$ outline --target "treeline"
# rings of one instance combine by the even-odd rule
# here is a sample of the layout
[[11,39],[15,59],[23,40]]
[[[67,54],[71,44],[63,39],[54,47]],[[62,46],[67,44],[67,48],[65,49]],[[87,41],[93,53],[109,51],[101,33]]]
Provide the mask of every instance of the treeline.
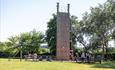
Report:
[[41,54],[45,53],[49,53],[49,49],[45,48],[41,48],[41,46],[40,45],[45,42],[44,36],[43,33],[40,32],[35,30],[35,28],[33,31],[21,33],[20,35],[14,36],[9,37],[7,42],[0,42],[0,57],[14,57],[19,56],[20,51],[24,52],[21,54],[25,55],[23,54],[27,54],[32,53],[30,54],[34,53]]

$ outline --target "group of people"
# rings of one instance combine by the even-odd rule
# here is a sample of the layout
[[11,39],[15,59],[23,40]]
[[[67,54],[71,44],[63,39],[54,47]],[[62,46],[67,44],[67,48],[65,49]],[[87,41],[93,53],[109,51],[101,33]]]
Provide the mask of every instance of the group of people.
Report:
[[101,57],[102,59],[101,55],[94,56],[94,55],[90,53],[86,53],[82,52],[79,56],[77,53],[76,57],[76,61],[79,62],[88,62],[89,63],[93,62],[97,62],[97,61],[101,63]]
[[89,62],[94,60],[94,56],[89,53],[83,53],[82,52],[81,57],[82,62]]
[[32,54],[24,55],[25,60],[31,60],[32,58],[33,61],[37,61],[38,55],[36,53]]
[[49,61],[51,61],[52,60],[50,56],[48,56],[44,55],[46,56],[38,55],[35,53],[33,54],[24,55],[24,57],[26,61],[29,60],[38,61],[42,61],[43,59]]
[[[92,54],[90,53],[86,53],[82,52],[81,54],[76,53],[76,59],[74,59],[78,62],[84,62],[82,63],[87,62],[89,63],[97,61],[101,63],[101,57],[102,56],[98,55],[96,57]],[[44,61],[42,60],[50,61],[51,63],[52,59],[51,56],[43,55],[38,55],[35,53],[33,54],[24,55],[25,60],[29,60],[38,61]]]
[[94,57],[92,54],[88,53],[86,53],[82,52],[79,56],[77,53],[76,57],[76,61],[78,62],[82,61],[80,62],[88,62],[93,61]]

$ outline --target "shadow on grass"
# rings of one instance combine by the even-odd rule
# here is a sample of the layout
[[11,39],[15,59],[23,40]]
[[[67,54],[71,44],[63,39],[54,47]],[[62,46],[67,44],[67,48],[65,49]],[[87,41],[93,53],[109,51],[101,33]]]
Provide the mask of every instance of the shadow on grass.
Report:
[[111,62],[113,61],[109,62],[111,61],[107,62],[103,62],[102,64],[97,63],[92,66],[92,68],[110,68],[115,69],[115,61]]
[[[77,62],[77,63],[81,64],[92,65],[91,68],[108,68],[115,69],[115,61],[106,61],[108,62],[103,62],[100,64],[99,62],[95,63],[87,63]],[[75,63],[76,63],[76,62],[72,62]]]

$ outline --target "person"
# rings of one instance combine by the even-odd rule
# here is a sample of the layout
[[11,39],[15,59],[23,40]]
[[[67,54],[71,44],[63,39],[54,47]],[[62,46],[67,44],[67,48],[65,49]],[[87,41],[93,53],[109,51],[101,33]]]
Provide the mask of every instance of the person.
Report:
[[79,54],[77,53],[75,53],[75,57],[76,63],[79,59]]
[[81,57],[82,62],[86,61],[85,60],[85,54],[86,53],[82,52]]
[[101,55],[97,55],[97,62],[98,60],[101,65],[102,56],[101,58]]
[[51,62],[52,61],[51,56],[48,56],[47,61]]
[[86,57],[88,64],[90,61],[90,57],[92,56],[88,53],[86,53]]
[[42,61],[43,59],[43,57],[41,56],[39,56],[39,61]]
[[31,55],[32,56],[29,52],[28,57],[28,59],[31,59]]
[[35,52],[33,56],[33,61],[37,61],[37,54]]

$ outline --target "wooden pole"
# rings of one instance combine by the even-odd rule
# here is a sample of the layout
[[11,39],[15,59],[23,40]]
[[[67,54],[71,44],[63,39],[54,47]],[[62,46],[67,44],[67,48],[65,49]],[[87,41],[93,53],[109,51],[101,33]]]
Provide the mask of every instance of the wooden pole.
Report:
[[57,15],[59,12],[59,3],[57,1]]
[[70,13],[70,4],[67,4],[67,11],[69,15]]

